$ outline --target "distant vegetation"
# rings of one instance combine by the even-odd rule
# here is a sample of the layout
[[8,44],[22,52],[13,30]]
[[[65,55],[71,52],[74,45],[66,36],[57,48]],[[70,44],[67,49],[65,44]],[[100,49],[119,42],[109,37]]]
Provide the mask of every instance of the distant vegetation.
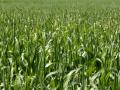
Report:
[[120,4],[120,1],[118,0],[0,0],[0,7],[7,8],[7,9],[9,8],[13,8],[17,7],[21,8],[24,7],[29,8],[33,7],[41,9],[48,9],[63,8],[61,9],[67,8],[68,10],[68,8],[72,9],[73,7],[76,8],[85,8],[83,9],[87,8],[91,8],[89,7],[96,8],[118,8]]

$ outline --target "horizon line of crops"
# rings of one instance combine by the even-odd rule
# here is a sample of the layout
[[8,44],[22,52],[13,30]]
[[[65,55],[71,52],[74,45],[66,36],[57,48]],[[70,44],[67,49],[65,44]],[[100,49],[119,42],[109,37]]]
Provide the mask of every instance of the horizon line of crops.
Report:
[[82,90],[111,90],[109,89],[116,90],[120,90],[120,61],[119,63],[120,57],[120,16],[119,9],[111,9],[96,11],[93,10],[89,11],[84,11],[76,10],[75,12],[65,11],[61,11],[61,14],[55,12],[47,14],[38,10],[32,11],[20,9],[14,10],[1,10],[0,13],[0,89],[11,90],[11,89],[16,90],[48,90]]

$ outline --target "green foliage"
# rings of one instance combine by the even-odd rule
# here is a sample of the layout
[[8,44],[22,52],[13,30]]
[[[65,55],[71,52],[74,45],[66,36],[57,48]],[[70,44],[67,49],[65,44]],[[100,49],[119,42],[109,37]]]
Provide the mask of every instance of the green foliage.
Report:
[[75,11],[65,10],[67,11],[62,10],[57,13],[53,12],[49,13],[39,10],[29,9],[24,10],[22,9],[15,9],[5,10],[1,9],[0,12],[0,89],[5,90],[119,90],[120,88],[120,39],[120,19],[119,15],[120,15],[119,9],[106,9],[96,10],[90,9],[85,11],[81,11],[77,8]]

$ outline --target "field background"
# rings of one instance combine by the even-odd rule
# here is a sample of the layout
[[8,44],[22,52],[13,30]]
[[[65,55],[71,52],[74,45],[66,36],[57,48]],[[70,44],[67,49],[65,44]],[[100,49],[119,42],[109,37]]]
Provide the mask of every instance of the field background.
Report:
[[0,0],[0,7],[4,8],[8,8],[12,7],[10,8],[20,7],[18,8],[22,7],[31,8],[33,7],[41,9],[50,9],[61,8],[65,9],[65,8],[69,9],[68,8],[72,9],[73,8],[82,8],[84,9],[92,7],[93,8],[115,8],[119,7],[120,3],[120,0]]

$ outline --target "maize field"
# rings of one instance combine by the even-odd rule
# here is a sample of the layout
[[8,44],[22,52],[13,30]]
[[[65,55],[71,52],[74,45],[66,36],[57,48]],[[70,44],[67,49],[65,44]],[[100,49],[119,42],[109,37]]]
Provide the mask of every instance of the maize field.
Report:
[[22,8],[6,9],[1,8],[0,11],[0,90],[120,90],[120,16],[120,8],[105,8],[97,9],[93,8],[85,9],[72,9],[74,10],[66,9],[60,9],[60,8],[46,12],[45,10],[28,8],[26,9]]

